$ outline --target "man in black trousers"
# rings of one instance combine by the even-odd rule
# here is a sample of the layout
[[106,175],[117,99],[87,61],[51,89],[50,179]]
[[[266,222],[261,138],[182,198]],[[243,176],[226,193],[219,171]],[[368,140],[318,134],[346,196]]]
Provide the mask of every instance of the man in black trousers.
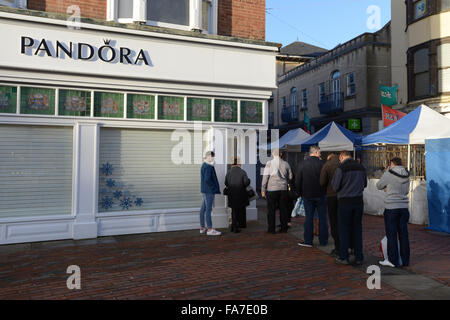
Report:
[[356,161],[352,159],[350,151],[342,151],[340,154],[340,164],[336,170],[331,183],[333,188],[337,193],[338,201],[339,205],[338,210],[338,222],[340,242],[339,247],[339,257],[335,259],[337,263],[350,265],[348,251],[350,244],[350,235],[353,234],[355,261],[357,265],[363,264],[362,228],[362,217],[364,208],[363,197],[363,192],[367,184],[367,175],[364,167]]
[[330,254],[337,257],[339,252],[339,244],[338,221],[338,202],[337,195],[336,191],[332,188],[331,183],[333,177],[336,170],[339,165],[339,157],[337,154],[333,153],[328,156],[327,161],[324,165],[321,171],[320,178],[320,183],[322,187],[327,187],[327,205],[329,222],[332,236],[334,240],[335,247]]

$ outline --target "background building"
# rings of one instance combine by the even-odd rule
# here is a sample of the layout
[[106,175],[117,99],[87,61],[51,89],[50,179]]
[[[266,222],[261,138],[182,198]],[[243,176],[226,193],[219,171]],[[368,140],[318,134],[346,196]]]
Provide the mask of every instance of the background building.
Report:
[[408,0],[406,1],[391,1],[392,17],[392,85],[399,85],[398,96],[399,105],[394,108],[410,111],[422,103],[450,117],[450,0]]

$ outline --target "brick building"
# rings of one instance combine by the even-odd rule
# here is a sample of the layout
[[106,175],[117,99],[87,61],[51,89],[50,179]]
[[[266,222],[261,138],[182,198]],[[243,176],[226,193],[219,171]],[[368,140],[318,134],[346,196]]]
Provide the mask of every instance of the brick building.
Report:
[[[0,36],[2,43],[0,54],[0,206],[0,244],[61,239],[79,239],[110,235],[192,229],[199,228],[199,211],[202,200],[200,190],[200,168],[205,150],[216,150],[216,171],[222,189],[227,167],[235,152],[245,160],[245,154],[256,152],[256,145],[234,146],[236,129],[268,129],[268,101],[276,87],[275,60],[280,45],[265,42],[264,0],[92,0],[72,1],[42,0],[0,0]],[[226,197],[217,194],[212,216],[214,228],[226,227],[228,223]],[[247,161],[242,164],[255,188],[256,165]],[[247,219],[256,219],[258,212],[253,202],[247,209]]]

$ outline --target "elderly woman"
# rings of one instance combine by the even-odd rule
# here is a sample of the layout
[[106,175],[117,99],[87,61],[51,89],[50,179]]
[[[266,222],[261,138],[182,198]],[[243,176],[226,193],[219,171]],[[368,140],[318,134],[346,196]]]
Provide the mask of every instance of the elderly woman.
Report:
[[246,208],[249,204],[249,201],[246,189],[250,184],[250,181],[245,171],[241,167],[237,158],[235,158],[233,164],[231,168],[227,173],[225,179],[225,185],[228,189],[228,205],[232,210],[232,217],[231,232],[239,233],[241,228],[240,221],[242,223],[245,218],[246,214]]

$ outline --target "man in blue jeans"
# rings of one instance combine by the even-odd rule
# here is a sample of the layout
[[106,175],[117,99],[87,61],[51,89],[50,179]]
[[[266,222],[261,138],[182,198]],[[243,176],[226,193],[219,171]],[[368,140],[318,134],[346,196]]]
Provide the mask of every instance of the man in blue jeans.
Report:
[[[220,189],[216,173],[214,166],[214,159],[215,155],[213,151],[208,151],[206,154],[205,161],[201,168],[201,182],[202,204],[200,211],[200,233],[203,234],[206,232],[206,234],[212,236],[217,236],[222,234],[218,231],[212,228],[212,224],[211,213],[214,200],[216,194],[220,194]],[[207,228],[205,228],[205,212],[206,214],[206,220]]]
[[313,247],[313,237],[314,239],[313,226],[314,213],[317,208],[319,218],[319,244],[322,246],[326,246],[328,242],[328,228],[327,215],[326,192],[326,187],[322,187],[320,184],[320,175],[324,163],[320,158],[321,153],[319,146],[311,146],[309,152],[309,157],[298,164],[296,179],[296,185],[298,194],[304,199],[305,214],[306,218],[304,225],[304,241],[297,243],[301,246],[306,247]]
[[403,266],[409,266],[410,251],[407,224],[409,220],[409,201],[408,196],[410,183],[409,172],[402,165],[402,160],[397,157],[391,160],[390,165],[377,184],[377,188],[380,190],[386,189],[385,206],[384,216],[387,241],[387,245],[388,257],[385,257],[385,260],[378,262],[382,265],[392,267],[400,267],[398,241],[400,244],[400,255]]
[[353,159],[349,151],[342,151],[339,158],[340,164],[336,170],[331,183],[332,188],[337,192],[338,202],[338,227],[340,239],[339,253],[339,257],[336,258],[336,262],[341,264],[350,265],[348,250],[350,246],[350,236],[353,235],[353,239],[355,258],[357,266],[363,263],[362,226],[362,217],[364,208],[363,197],[363,192],[367,184],[367,177],[365,169],[362,165]]

